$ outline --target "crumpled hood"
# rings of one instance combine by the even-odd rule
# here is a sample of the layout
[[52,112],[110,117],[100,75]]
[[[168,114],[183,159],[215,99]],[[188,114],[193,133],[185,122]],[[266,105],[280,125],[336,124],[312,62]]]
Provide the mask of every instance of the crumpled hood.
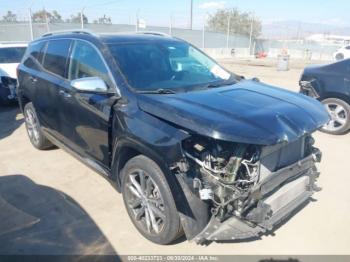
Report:
[[190,131],[206,136],[228,141],[266,145],[270,145],[286,141],[293,141],[307,133],[311,133],[329,121],[328,114],[321,103],[309,97],[253,81],[244,80],[234,85],[200,91],[165,95],[152,94],[140,95],[139,106],[143,111]]

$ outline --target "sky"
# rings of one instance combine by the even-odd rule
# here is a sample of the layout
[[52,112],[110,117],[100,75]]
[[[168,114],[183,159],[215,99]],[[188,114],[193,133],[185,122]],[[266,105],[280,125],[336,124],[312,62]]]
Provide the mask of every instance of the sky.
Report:
[[[184,27],[189,25],[190,4],[191,0],[98,0],[41,0],[37,1],[33,0],[17,0],[13,1],[5,0],[0,0],[0,17],[8,10],[13,10],[19,17],[27,18],[29,7],[34,11],[45,7],[48,11],[57,10],[65,18],[83,9],[90,21],[105,15],[112,18],[112,23],[135,23],[136,16],[142,18],[150,25],[169,25],[171,20],[174,26]],[[349,0],[255,0],[193,0],[194,27],[200,27],[205,17],[219,9],[225,8],[236,7],[243,11],[250,12],[264,23],[268,23],[289,20],[314,23],[327,24],[331,24],[339,26],[350,26],[350,15],[349,17],[350,4]]]

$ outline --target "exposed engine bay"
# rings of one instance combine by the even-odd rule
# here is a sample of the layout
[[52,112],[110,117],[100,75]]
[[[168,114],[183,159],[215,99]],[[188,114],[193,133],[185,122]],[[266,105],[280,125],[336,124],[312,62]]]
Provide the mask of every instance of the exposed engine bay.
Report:
[[208,141],[186,141],[185,148],[189,147],[186,152],[186,156],[193,161],[190,165],[197,170],[198,177],[194,177],[194,188],[198,189],[199,195],[202,200],[211,200],[214,205],[212,212],[216,214],[220,219],[224,219],[228,215],[240,215],[243,211],[243,200],[248,194],[250,189],[258,182],[259,176],[259,167],[258,163],[261,150],[259,147],[250,145],[229,143],[221,142],[217,143]]
[[17,79],[12,78],[7,76],[1,76],[0,78],[0,82],[1,88],[6,88],[6,96],[5,98],[9,100],[12,100],[16,98],[16,93]]
[[[193,136],[183,142],[183,149],[187,160],[179,166],[185,172],[192,182],[191,188],[198,198],[209,204],[211,216],[211,220],[201,234],[196,237],[195,241],[200,242],[204,240],[239,239],[256,236],[260,233],[270,229],[288,213],[292,210],[286,210],[288,206],[292,209],[292,203],[299,204],[307,199],[317,188],[314,184],[317,174],[314,162],[320,161],[320,152],[313,145],[314,141],[311,136],[305,136],[296,141],[289,143],[283,143],[271,146],[253,145],[221,141],[201,137]],[[229,223],[227,230],[220,229],[220,225]],[[295,202],[299,196],[299,203]]]

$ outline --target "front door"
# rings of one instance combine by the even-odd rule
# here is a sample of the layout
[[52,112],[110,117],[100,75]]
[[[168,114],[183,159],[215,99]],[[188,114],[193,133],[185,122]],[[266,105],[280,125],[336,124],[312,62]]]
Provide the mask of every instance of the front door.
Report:
[[63,98],[62,103],[62,123],[61,132],[64,136],[65,142],[82,155],[97,161],[106,167],[110,164],[108,131],[111,109],[114,102],[112,96],[108,94],[100,94],[85,92],[81,92],[73,88],[70,84],[71,80],[89,77],[100,77],[107,85],[111,89],[115,88],[112,81],[107,67],[102,56],[96,48],[88,42],[80,40],[75,40],[73,44],[68,67],[67,78],[60,90],[60,92]]

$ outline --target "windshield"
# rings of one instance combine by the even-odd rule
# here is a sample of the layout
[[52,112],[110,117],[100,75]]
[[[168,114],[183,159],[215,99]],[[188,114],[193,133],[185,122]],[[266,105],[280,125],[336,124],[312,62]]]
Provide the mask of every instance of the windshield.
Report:
[[4,48],[0,48],[0,63],[20,63],[26,49],[26,47],[8,47]]
[[192,46],[184,42],[177,42],[173,41],[169,42],[162,42],[155,43],[144,42],[121,44],[110,44],[109,47],[112,54],[116,60],[122,72],[126,78],[130,86],[138,91],[162,89],[173,89],[171,90],[190,89],[191,87],[206,86],[212,83],[220,83],[230,79],[231,74],[225,70],[211,59]]

